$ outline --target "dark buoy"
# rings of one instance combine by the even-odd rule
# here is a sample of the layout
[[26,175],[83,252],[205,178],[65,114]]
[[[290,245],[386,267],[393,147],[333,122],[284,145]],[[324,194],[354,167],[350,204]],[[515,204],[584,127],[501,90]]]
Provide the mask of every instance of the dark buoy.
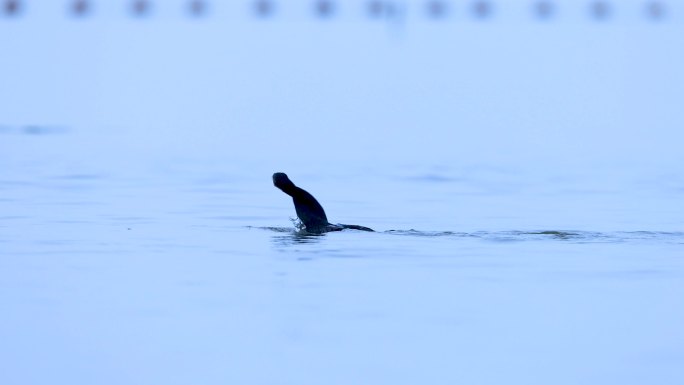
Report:
[[288,195],[292,197],[296,212],[298,217],[304,225],[308,233],[322,233],[332,231],[340,231],[346,229],[352,229],[366,231],[373,231],[372,229],[362,226],[355,225],[335,224],[329,223],[324,210],[320,204],[311,194],[295,185],[288,177],[285,173],[278,172],[273,174],[273,180],[274,186],[278,188]]

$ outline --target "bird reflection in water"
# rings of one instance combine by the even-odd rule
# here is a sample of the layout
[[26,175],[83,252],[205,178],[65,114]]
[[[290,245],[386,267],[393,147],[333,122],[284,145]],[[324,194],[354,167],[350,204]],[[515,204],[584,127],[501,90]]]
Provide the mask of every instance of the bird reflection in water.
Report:
[[300,231],[291,230],[287,233],[280,234],[272,237],[272,241],[275,246],[282,247],[287,247],[296,245],[309,244],[315,244],[321,242],[325,236],[325,234],[313,234]]

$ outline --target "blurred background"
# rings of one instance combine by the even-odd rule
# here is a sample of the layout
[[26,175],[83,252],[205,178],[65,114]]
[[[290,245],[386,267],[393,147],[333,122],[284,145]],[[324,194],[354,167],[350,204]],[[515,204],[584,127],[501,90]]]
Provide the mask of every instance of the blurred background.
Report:
[[[85,155],[106,149],[146,155],[234,156],[235,160],[272,159],[276,162],[353,159],[363,162],[386,161],[543,165],[553,167],[640,166],[657,167],[682,164],[684,77],[684,1],[678,0],[245,0],[60,0],[54,1],[0,0],[0,132],[10,135],[25,132],[69,131],[69,141]],[[27,149],[7,144],[6,136],[0,138],[0,149],[7,154]]]

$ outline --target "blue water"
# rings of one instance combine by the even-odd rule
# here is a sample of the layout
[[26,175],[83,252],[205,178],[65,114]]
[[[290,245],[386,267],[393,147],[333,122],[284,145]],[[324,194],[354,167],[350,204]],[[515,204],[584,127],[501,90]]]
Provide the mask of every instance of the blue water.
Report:
[[[251,1],[208,1],[202,15],[189,13],[189,1],[153,1],[144,13],[135,13],[131,2],[93,2],[81,12],[63,2],[20,2],[0,12],[0,385],[87,384],[522,384],[678,385],[684,383],[684,151],[684,53],[682,1],[549,1],[550,14],[525,1],[475,3],[447,2],[438,18],[422,0],[385,2],[394,12],[369,18],[367,2],[338,2],[335,13],[321,18],[308,2],[276,2],[268,17],[257,15]],[[280,170],[319,199],[332,222],[369,226],[377,232],[344,231],[315,236],[296,231],[292,200],[272,185],[271,175]]]
[[[0,236],[0,304],[4,310],[0,322],[0,379],[7,384],[86,383],[242,384],[363,383],[411,384],[416,383],[551,383],[678,384],[684,377],[684,314],[680,293],[684,292],[684,208],[680,203],[684,187],[679,169],[641,174],[616,168],[582,173],[479,165],[453,167],[427,164],[403,165],[346,161],[281,170],[261,158],[237,163],[229,156],[188,155],[183,159],[156,154],[123,156],[105,145],[98,148],[99,157],[84,157],[79,151],[84,134],[68,130],[40,133],[4,133],[1,138],[13,156],[2,156]],[[300,234],[291,221],[295,216],[290,198],[271,185],[271,172],[284,171],[321,201],[332,221],[370,226],[378,232],[347,231],[316,235]]]

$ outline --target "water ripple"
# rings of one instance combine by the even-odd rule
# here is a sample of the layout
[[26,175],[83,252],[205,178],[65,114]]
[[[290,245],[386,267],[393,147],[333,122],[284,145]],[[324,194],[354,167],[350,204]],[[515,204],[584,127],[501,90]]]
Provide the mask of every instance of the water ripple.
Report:
[[[671,243],[680,244],[684,243],[684,232],[648,231],[622,231],[604,232],[573,230],[552,230],[524,231],[520,230],[500,231],[485,231],[465,232],[443,231],[425,231],[411,229],[407,230],[390,230],[378,232],[376,234],[387,234],[399,236],[436,238],[447,238],[462,239],[466,238],[477,239],[494,242],[518,242],[541,241],[560,241],[576,243],[620,243],[640,241],[650,241],[662,243]],[[298,231],[294,228],[272,227],[255,227],[260,229],[289,234],[288,238],[299,237],[297,243],[311,243],[310,241],[320,239],[320,235],[314,235]],[[352,229],[350,232],[356,233]]]

